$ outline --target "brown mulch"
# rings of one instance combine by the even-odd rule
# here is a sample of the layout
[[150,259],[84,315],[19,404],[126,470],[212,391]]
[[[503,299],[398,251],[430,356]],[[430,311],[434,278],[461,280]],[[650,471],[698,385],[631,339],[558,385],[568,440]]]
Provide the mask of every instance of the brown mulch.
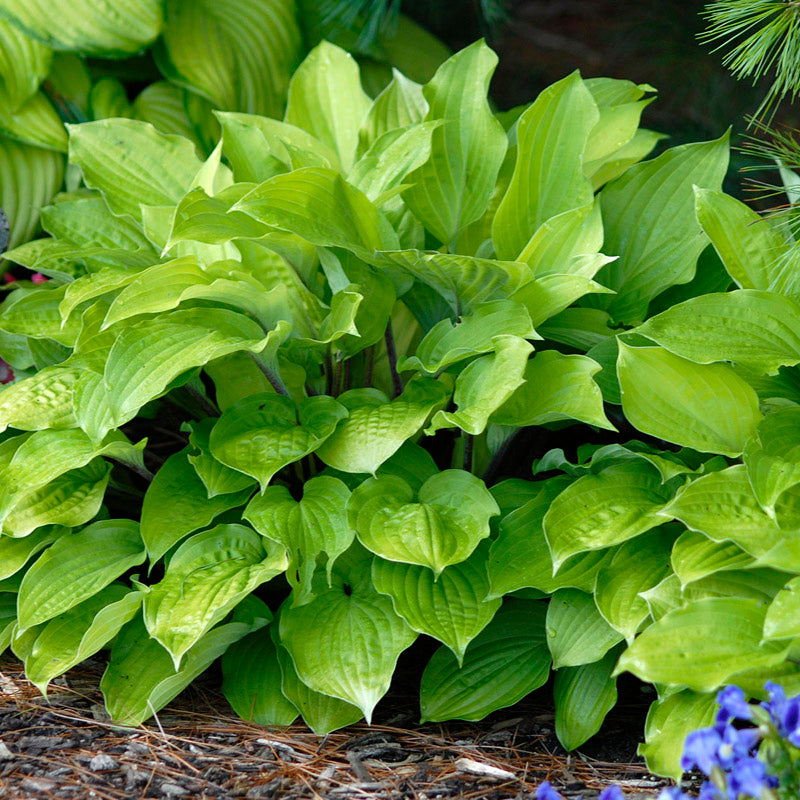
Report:
[[[320,738],[299,723],[286,728],[268,728],[239,720],[216,691],[201,681],[148,722],[138,728],[122,728],[107,721],[98,687],[102,663],[90,660],[50,686],[49,703],[25,680],[19,663],[8,659],[0,662],[0,798],[96,798],[100,800],[128,800],[132,798],[264,798],[334,800],[361,798],[369,800],[427,800],[457,798],[461,800],[532,800],[537,784],[549,779],[568,797],[592,798],[609,783],[619,783],[630,800],[652,797],[665,782],[649,775],[640,759],[618,762],[563,752],[552,734],[552,711],[519,707],[496,713],[485,722],[415,725],[407,711],[383,708],[383,724],[358,724]],[[487,777],[474,773],[475,763],[511,772],[510,777]],[[612,730],[610,738],[623,739]]]

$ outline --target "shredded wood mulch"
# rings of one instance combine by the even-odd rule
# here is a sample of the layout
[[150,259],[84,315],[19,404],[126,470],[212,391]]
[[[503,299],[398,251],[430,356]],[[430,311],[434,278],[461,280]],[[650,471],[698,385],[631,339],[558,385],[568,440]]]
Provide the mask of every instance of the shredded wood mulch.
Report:
[[[143,726],[125,729],[109,722],[97,687],[103,664],[90,660],[50,686],[49,703],[27,682],[17,661],[0,661],[0,798],[96,798],[100,800],[129,800],[133,798],[279,798],[283,800],[351,800],[438,800],[533,800],[535,787],[548,779],[568,798],[593,798],[609,783],[619,783],[629,800],[653,797],[665,782],[648,774],[640,759],[622,763],[563,752],[554,737],[552,712],[520,707],[499,712],[483,722],[415,725],[408,709],[382,708],[383,724],[358,724],[321,738],[299,723],[286,728],[268,728],[237,719],[220,695],[201,681]],[[618,742],[625,738],[610,731]]]

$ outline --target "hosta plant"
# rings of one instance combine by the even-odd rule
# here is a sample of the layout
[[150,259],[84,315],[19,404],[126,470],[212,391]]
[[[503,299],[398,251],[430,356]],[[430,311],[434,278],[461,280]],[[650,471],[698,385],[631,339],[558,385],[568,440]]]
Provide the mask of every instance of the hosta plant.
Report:
[[441,643],[421,674],[421,719],[479,719],[553,680],[557,736],[571,750],[595,733],[616,700],[617,675],[627,670],[656,687],[644,751],[652,770],[677,775],[684,735],[714,714],[716,687],[733,680],[758,695],[766,677],[789,686],[798,681],[795,584],[800,578],[798,546],[800,308],[794,299],[795,245],[789,236],[720,191],[728,160],[727,138],[676,147],[644,162],[660,135],[638,126],[652,87],[573,73],[514,111],[494,114],[485,94],[497,57],[479,42],[449,58],[424,87],[399,74],[373,101],[362,91],[357,63],[339,47],[322,42],[293,74],[284,119],[220,111],[221,141],[204,161],[190,140],[128,118],[69,126],[69,158],[83,182],[43,211],[48,237],[13,249],[8,258],[50,279],[14,289],[0,311],[0,356],[14,366],[18,380],[0,392],[2,636],[39,688],[90,654],[111,648],[102,688],[112,718],[133,725],[152,715],[220,655],[226,696],[239,715],[266,724],[289,724],[299,715],[320,734],[371,715],[390,684],[398,658],[421,634]]

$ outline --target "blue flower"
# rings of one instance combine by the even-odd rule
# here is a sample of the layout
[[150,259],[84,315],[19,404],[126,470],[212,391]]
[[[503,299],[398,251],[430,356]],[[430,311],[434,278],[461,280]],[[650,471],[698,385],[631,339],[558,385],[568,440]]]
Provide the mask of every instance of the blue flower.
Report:
[[726,722],[730,719],[751,720],[753,715],[751,707],[746,701],[744,693],[740,687],[733,685],[729,685],[720,691],[717,696],[717,702],[720,706],[716,719],[717,723],[722,723]]
[[722,742],[722,736],[716,728],[702,728],[690,733],[685,740],[683,753],[680,764],[682,769],[689,770],[697,766],[705,775],[710,775],[713,767],[719,763],[718,751]]
[[780,734],[796,747],[800,747],[800,696],[787,699],[783,687],[769,681],[765,686],[769,694],[770,700],[762,705],[769,713],[773,723]]
[[731,768],[736,761],[750,756],[760,741],[760,732],[755,728],[736,729],[730,723],[723,726],[718,725],[714,728],[720,735],[720,742],[716,752],[717,763],[726,771]]
[[624,800],[624,795],[619,787],[615,785],[611,785],[602,790],[597,800]]
[[709,781],[705,781],[701,787],[698,796],[698,800],[727,800],[727,798],[723,798],[718,787]]
[[667,787],[663,788],[658,796],[657,800],[691,800],[690,796],[683,793],[679,787],[674,786],[672,787]]
[[564,800],[558,792],[554,789],[549,781],[544,781],[536,788],[536,800]]
[[748,757],[734,763],[728,777],[728,792],[731,798],[738,798],[742,794],[755,798],[760,798],[763,790],[774,786],[774,779],[767,774],[765,763],[754,757]]

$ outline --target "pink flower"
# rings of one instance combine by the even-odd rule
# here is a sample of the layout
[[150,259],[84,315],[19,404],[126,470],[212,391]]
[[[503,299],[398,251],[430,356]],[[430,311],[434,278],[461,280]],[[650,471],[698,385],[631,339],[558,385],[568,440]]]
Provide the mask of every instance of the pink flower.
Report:
[[5,272],[3,275],[3,280],[7,283],[12,283],[17,281],[17,279],[13,274],[9,272]]
[[31,275],[31,281],[35,284],[42,284],[48,281],[48,278],[38,272]]
[[12,382],[15,378],[14,374],[12,369],[8,363],[1,359],[0,360],[0,384],[7,384]]

